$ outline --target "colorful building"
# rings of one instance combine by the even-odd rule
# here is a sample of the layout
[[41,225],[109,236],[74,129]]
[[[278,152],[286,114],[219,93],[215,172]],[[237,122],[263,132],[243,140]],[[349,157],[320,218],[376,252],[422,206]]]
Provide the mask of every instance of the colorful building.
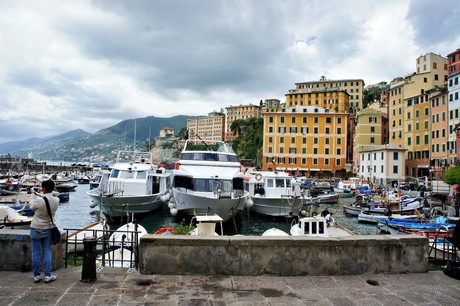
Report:
[[449,114],[447,99],[448,95],[444,88],[443,90],[439,89],[435,89],[428,91],[430,97],[431,113],[431,148],[430,177],[441,179],[448,166],[449,162],[452,158],[449,154],[447,149],[449,137],[448,120],[448,112]]
[[218,112],[211,112],[205,117],[200,117],[189,119],[187,121],[187,130],[189,134],[189,138],[193,138],[193,135],[196,135],[201,138],[210,140],[219,141],[224,141],[225,129],[225,114]]
[[232,142],[238,135],[231,130],[232,123],[236,120],[244,120],[253,117],[257,118],[261,117],[261,111],[262,107],[257,105],[250,104],[248,105],[230,106],[225,108],[226,110],[226,115],[225,138],[225,142]]
[[[262,170],[283,170],[301,172],[308,176],[324,173],[330,174],[345,168],[347,143],[347,126],[348,112],[335,112],[330,109],[317,106],[296,105],[291,107],[276,110],[272,109],[263,112],[264,122],[264,132]],[[338,102],[337,105],[346,105],[346,102]],[[345,93],[342,93],[344,99],[349,96]],[[333,109],[335,102],[330,104]]]
[[[449,152],[455,152],[460,158],[460,148],[457,144],[457,134],[458,132],[455,128],[460,122],[459,114],[460,110],[460,55],[460,49],[458,49],[447,56],[448,62],[448,79],[447,83],[448,93],[449,124],[449,135],[448,148]],[[458,164],[459,158],[456,158],[453,164]]]

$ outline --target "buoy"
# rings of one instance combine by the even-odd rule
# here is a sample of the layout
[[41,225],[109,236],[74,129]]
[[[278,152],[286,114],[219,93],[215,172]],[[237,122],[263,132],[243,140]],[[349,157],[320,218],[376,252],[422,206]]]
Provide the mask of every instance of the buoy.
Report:
[[89,204],[90,208],[94,208],[98,205],[94,202],[93,201],[90,205]]
[[246,206],[247,208],[251,208],[253,205],[253,203],[252,198],[251,200],[250,198],[246,200]]
[[176,216],[178,212],[178,210],[174,208],[175,209],[171,209],[170,212],[172,216]]

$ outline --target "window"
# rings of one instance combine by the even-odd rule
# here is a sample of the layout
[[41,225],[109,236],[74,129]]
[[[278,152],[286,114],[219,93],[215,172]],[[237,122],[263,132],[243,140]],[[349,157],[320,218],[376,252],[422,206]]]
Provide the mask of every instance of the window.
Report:
[[398,166],[397,165],[393,165],[393,174],[397,174],[398,172]]
[[314,148],[313,150],[313,154],[316,154],[314,155],[318,154],[318,148]]
[[375,138],[374,137],[370,137],[370,143],[373,143],[371,144],[375,143]]
[[329,148],[325,148],[325,154],[328,155],[329,155]]
[[399,158],[399,153],[397,152],[393,152],[393,160],[398,160]]
[[296,117],[292,116],[294,117],[291,117],[291,123],[296,123]]
[[314,127],[314,134],[318,134],[318,127]]
[[269,123],[273,123],[274,121],[274,119],[271,115],[269,118]]
[[330,134],[330,128],[328,127],[325,128],[325,133],[328,134]]
[[282,123],[284,123],[284,119],[286,118],[282,117],[280,119],[281,124]]
[[314,117],[314,123],[318,124],[317,123],[319,122],[319,118],[318,117]]
[[271,125],[269,128],[269,133],[273,133],[273,128]]
[[341,134],[342,129],[341,128],[337,128],[337,134]]
[[317,158],[313,158],[313,164],[316,165],[318,164],[318,159]]
[[269,143],[273,143],[273,138],[271,137],[269,137],[268,140]]
[[329,141],[330,139],[329,138],[325,138],[325,144],[329,144],[330,142]]
[[296,140],[295,137],[291,137],[291,143],[294,144],[295,144],[296,141],[294,140]]
[[375,132],[375,127],[371,126],[373,127],[370,127],[370,132],[373,133]]
[[280,143],[284,143],[284,137],[280,137]]

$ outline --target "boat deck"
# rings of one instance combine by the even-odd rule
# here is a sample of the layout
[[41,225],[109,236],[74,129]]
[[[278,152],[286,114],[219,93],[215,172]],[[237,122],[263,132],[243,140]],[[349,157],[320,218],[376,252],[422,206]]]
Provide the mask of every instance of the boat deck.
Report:
[[355,235],[352,232],[341,226],[336,224],[336,225],[328,227],[328,236],[331,237],[346,237]]

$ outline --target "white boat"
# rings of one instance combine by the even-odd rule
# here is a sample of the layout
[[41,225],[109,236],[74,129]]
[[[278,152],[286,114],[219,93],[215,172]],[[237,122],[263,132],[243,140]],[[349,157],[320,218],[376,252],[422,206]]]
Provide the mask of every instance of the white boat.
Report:
[[241,165],[230,146],[221,141],[210,141],[200,140],[197,144],[204,144],[204,148],[197,147],[196,141],[191,140],[187,140],[182,151],[180,160],[175,164],[173,186],[172,188],[174,201],[169,204],[170,210],[172,215],[182,213],[190,216],[208,214],[215,214],[220,216],[224,222],[230,219],[242,211],[246,205],[251,205],[249,193],[243,189],[243,180],[244,176]]
[[222,236],[223,236],[223,223],[222,225],[223,220],[220,216],[216,215],[200,215],[198,216],[194,216],[191,221],[192,223],[195,221],[197,222],[195,226],[197,226],[188,234],[192,235],[211,236],[217,236],[219,235],[216,231],[216,226],[219,222],[221,231],[220,235]]
[[294,219],[291,225],[290,234],[293,236],[324,237],[342,237],[355,235],[352,232],[336,224],[329,224],[326,219],[327,218],[317,216],[315,217],[309,217],[301,218],[298,222]]
[[152,163],[152,152],[126,151],[119,151],[117,161],[110,172],[105,170],[102,174],[102,178],[97,188],[93,188],[87,192],[93,202],[92,206],[99,206],[102,212],[112,217],[120,217],[130,214],[148,213],[159,208],[162,201],[167,201],[169,198],[169,193],[171,174],[163,168],[159,168]]
[[341,179],[337,185],[337,187],[334,187],[334,192],[339,193],[351,193],[351,182],[349,181],[342,181]]
[[1,205],[0,208],[0,228],[19,229],[30,229],[30,225],[33,218],[34,217],[24,216],[20,214],[14,209],[10,207],[5,205]]
[[302,193],[301,184],[293,179],[288,173],[277,171],[261,171],[252,173],[244,178],[245,188],[252,197],[253,205],[250,210],[259,214],[277,217],[288,217],[297,216],[301,208],[312,201],[311,197],[306,196]]
[[261,235],[263,236],[280,237],[280,236],[283,237],[290,236],[289,234],[279,229],[275,228],[271,228],[267,230]]
[[[381,212],[371,211],[367,210],[363,210],[358,216],[358,222],[363,223],[373,223],[377,224],[379,220],[389,220],[390,216],[385,215],[385,213]],[[414,219],[418,217],[418,215],[414,214],[408,215],[404,215],[392,214],[391,217],[400,219]]]
[[104,219],[103,220],[90,224],[79,230],[74,232],[70,233],[67,238],[67,252],[80,252],[84,250],[84,246],[83,242],[84,238],[89,237],[94,237],[100,240],[110,228]]
[[111,249],[110,251],[105,253],[103,258],[101,254],[96,261],[100,267],[104,262],[105,266],[116,267],[133,268],[136,261],[135,257],[136,255],[135,249],[138,248],[140,242],[140,238],[148,232],[142,225],[130,222],[122,226],[112,233],[107,242]]

